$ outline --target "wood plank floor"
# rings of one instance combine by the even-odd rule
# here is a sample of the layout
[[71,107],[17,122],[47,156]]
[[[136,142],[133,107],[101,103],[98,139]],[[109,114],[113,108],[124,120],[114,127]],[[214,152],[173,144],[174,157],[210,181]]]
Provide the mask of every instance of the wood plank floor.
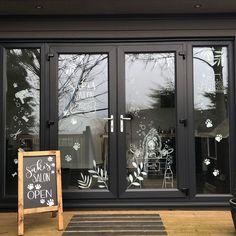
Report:
[[[229,211],[186,211],[174,210],[170,211],[166,210],[160,210],[156,211],[152,210],[127,210],[105,211],[86,211],[82,211],[70,212],[64,212],[64,221],[65,227],[69,222],[72,216],[76,214],[127,214],[153,214],[158,213],[161,217],[167,232],[171,236],[193,236],[198,235],[205,236],[213,236],[236,235],[230,213]],[[57,232],[57,221],[55,218],[51,218],[49,213],[44,213],[40,214],[28,215],[25,218],[25,236],[47,236],[45,235],[53,236],[62,235],[62,232]],[[0,213],[0,235],[6,235],[13,236],[17,235],[17,213]]]

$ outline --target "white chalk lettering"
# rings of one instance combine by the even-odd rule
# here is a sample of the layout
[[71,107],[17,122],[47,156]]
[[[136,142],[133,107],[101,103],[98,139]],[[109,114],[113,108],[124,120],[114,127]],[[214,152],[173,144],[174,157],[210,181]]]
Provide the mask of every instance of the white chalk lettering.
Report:
[[52,198],[52,189],[48,190],[43,189],[41,190],[32,190],[27,193],[27,198],[30,200],[37,199],[39,198],[41,199],[50,198],[48,197]]
[[30,165],[32,166],[27,166],[26,169],[26,178],[28,178],[28,179],[32,177],[34,173],[35,174],[39,172],[46,171],[44,170],[49,171],[51,171],[51,166],[47,163],[43,163],[43,162],[41,159],[37,161],[36,164]]
[[36,173],[38,174],[33,174],[32,182],[35,183],[51,182],[50,181],[50,173]]

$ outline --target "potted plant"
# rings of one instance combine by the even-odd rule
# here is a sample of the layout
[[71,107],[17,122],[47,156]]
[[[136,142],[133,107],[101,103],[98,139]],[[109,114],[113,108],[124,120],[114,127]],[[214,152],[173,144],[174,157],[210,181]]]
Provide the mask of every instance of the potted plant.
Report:
[[230,205],[231,209],[231,213],[235,229],[236,231],[236,198],[233,198],[229,200]]

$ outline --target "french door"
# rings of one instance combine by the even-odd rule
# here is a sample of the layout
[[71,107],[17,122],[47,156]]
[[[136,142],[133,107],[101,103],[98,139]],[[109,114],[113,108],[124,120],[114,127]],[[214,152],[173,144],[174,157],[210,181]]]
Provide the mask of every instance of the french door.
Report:
[[186,198],[188,194],[188,186],[186,175],[185,139],[186,135],[185,90],[183,48],[182,44],[156,44],[151,45],[133,45],[121,46],[117,45],[87,46],[70,46],[58,45],[50,47],[50,119],[47,124],[50,128],[50,137],[51,147],[61,150],[62,162],[62,178],[64,195],[64,199],[105,198]]

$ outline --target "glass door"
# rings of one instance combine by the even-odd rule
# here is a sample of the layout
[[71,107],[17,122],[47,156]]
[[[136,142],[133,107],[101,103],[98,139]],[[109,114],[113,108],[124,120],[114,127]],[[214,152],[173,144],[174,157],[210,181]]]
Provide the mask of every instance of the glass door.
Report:
[[62,185],[65,198],[111,198],[116,195],[116,152],[115,137],[116,128],[114,124],[116,115],[115,98],[116,100],[115,81],[114,71],[111,64],[114,63],[114,49],[111,47],[59,47],[51,47],[50,53],[53,57],[51,60],[51,100],[52,104],[51,111],[51,117],[55,117],[47,123],[51,127],[51,139],[53,146],[61,151],[62,169]]
[[166,197],[186,197],[188,194],[188,184],[186,180],[186,164],[184,148],[185,142],[185,135],[187,122],[184,108],[185,96],[185,83],[183,69],[184,58],[182,45],[156,45],[144,46],[138,45],[136,46],[127,46],[119,48],[119,74],[118,78],[119,82],[118,88],[119,92],[119,106],[118,110],[119,120],[119,129],[118,133],[119,137],[118,145],[119,155],[118,153],[119,163],[120,197],[139,197],[148,198],[153,197],[157,198]]

